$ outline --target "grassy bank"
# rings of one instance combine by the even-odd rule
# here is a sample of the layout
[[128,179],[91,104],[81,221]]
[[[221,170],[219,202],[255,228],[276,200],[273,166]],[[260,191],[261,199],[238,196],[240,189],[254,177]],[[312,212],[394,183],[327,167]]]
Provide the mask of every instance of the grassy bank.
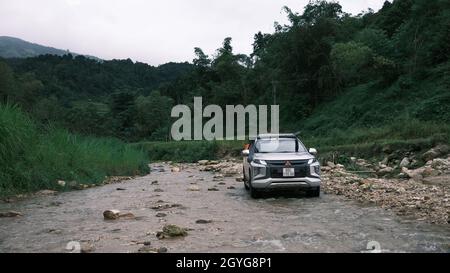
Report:
[[[385,156],[384,150],[388,149],[394,151],[422,151],[430,148],[440,143],[445,143],[450,144],[450,125],[441,123],[421,121],[414,119],[408,121],[403,120],[391,123],[383,126],[371,128],[350,128],[346,130],[336,129],[331,131],[326,134],[316,134],[313,132],[308,132],[298,135],[307,147],[314,147],[318,149],[320,158],[324,161],[341,156],[356,156],[364,158],[380,158]],[[184,141],[180,142],[144,142],[133,145],[147,152],[149,157],[153,161],[195,162],[203,159],[219,159],[225,156],[239,156],[242,148],[245,141]]]
[[0,196],[5,196],[13,194],[36,191],[42,189],[62,189],[56,182],[57,180],[72,181],[85,184],[99,183],[104,180],[105,176],[118,175],[133,175],[148,172],[146,153],[115,139],[86,137],[71,134],[65,130],[54,128],[48,128],[44,130],[38,127],[36,123],[16,107],[7,105],[0,105]]
[[239,156],[244,143],[244,141],[181,141],[177,142],[173,141],[174,142],[145,142],[134,144],[134,146],[147,152],[151,161],[163,161],[186,162],[194,162],[205,159],[212,160],[222,158],[226,156]]

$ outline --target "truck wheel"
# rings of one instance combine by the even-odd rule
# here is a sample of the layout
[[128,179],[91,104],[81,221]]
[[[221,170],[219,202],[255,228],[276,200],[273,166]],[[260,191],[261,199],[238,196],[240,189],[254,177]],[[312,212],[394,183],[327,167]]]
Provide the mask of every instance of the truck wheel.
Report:
[[308,191],[307,194],[308,197],[320,197],[320,187],[321,186],[317,187]]
[[247,177],[246,179],[244,168],[243,169],[243,176],[244,186],[246,190],[249,190],[249,187],[247,183],[248,183],[249,179]]
[[253,176],[251,172],[249,172],[249,177],[250,175],[248,183],[250,185],[248,185],[250,193],[250,196],[255,199],[260,198],[261,196],[260,192],[255,189],[252,185]]

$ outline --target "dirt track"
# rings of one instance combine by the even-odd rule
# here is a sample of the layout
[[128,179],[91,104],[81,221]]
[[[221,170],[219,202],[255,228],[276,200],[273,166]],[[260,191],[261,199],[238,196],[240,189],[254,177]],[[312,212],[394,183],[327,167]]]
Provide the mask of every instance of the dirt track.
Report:
[[[365,206],[336,195],[324,194],[319,198],[308,198],[296,196],[277,196],[253,200],[244,189],[242,182],[236,182],[235,177],[213,178],[212,172],[201,172],[196,165],[182,164],[180,172],[171,172],[169,165],[152,164],[153,171],[150,175],[121,183],[79,191],[67,192],[52,196],[38,197],[18,202],[0,204],[0,211],[18,210],[23,216],[11,218],[0,218],[0,252],[68,252],[65,247],[69,241],[80,241],[84,252],[135,252],[139,250],[165,248],[171,252],[364,252],[369,241],[377,241],[383,252],[450,252],[450,230],[448,225],[432,225],[402,218],[390,212],[374,206]],[[157,239],[156,234],[166,223],[188,228],[188,236],[181,238]],[[102,214],[107,208],[135,214],[135,219],[104,220]],[[197,220],[207,220],[204,224],[196,223]]]

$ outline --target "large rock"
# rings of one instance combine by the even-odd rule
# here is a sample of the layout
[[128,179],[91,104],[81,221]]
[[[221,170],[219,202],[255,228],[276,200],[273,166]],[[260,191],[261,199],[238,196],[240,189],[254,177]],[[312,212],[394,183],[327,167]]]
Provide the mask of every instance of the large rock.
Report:
[[402,173],[406,174],[408,177],[414,180],[419,181],[423,179],[423,172],[425,171],[425,167],[417,168],[419,169],[409,170],[408,168],[404,167],[402,169]]
[[209,160],[199,160],[197,163],[200,165],[207,165],[209,162]]
[[408,167],[410,165],[410,161],[408,157],[404,157],[400,163],[399,165],[401,168],[404,167]]
[[433,160],[434,159],[442,155],[444,155],[448,153],[450,149],[450,147],[446,145],[441,144],[429,150],[422,155],[422,159],[425,161]]
[[437,159],[433,159],[433,160],[430,165],[431,165],[432,168],[443,171],[444,172],[450,172],[450,162],[448,159],[436,158]]
[[423,176],[426,177],[435,176],[439,175],[439,171],[437,170],[436,170],[430,166],[426,166],[422,173]]
[[51,190],[43,190],[36,192],[35,195],[42,196],[54,195],[57,194],[57,191]]
[[125,213],[122,213],[118,210],[105,210],[103,213],[104,219],[107,220],[115,220],[120,218],[127,219],[135,219],[135,215],[129,212]]
[[391,173],[395,170],[391,167],[387,167],[383,168],[379,170],[378,170],[377,174],[380,176],[383,176]]
[[120,216],[120,211],[118,210],[105,210],[103,213],[104,219],[109,220],[114,220],[119,218]]
[[22,216],[22,213],[15,211],[10,211],[6,212],[0,212],[0,218],[5,217],[13,217]]
[[157,232],[156,236],[158,237],[156,238],[163,239],[169,237],[183,237],[187,235],[188,235],[187,230],[186,228],[183,228],[176,225],[169,224],[164,226],[162,231]]

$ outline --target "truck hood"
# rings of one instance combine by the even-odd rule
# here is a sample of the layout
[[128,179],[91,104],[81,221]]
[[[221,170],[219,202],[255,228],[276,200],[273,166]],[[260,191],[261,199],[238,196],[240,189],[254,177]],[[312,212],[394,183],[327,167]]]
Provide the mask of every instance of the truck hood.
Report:
[[297,153],[255,153],[254,155],[254,159],[265,160],[291,160],[289,161],[296,160],[306,160],[310,159],[315,158],[314,156],[307,152],[299,152]]

